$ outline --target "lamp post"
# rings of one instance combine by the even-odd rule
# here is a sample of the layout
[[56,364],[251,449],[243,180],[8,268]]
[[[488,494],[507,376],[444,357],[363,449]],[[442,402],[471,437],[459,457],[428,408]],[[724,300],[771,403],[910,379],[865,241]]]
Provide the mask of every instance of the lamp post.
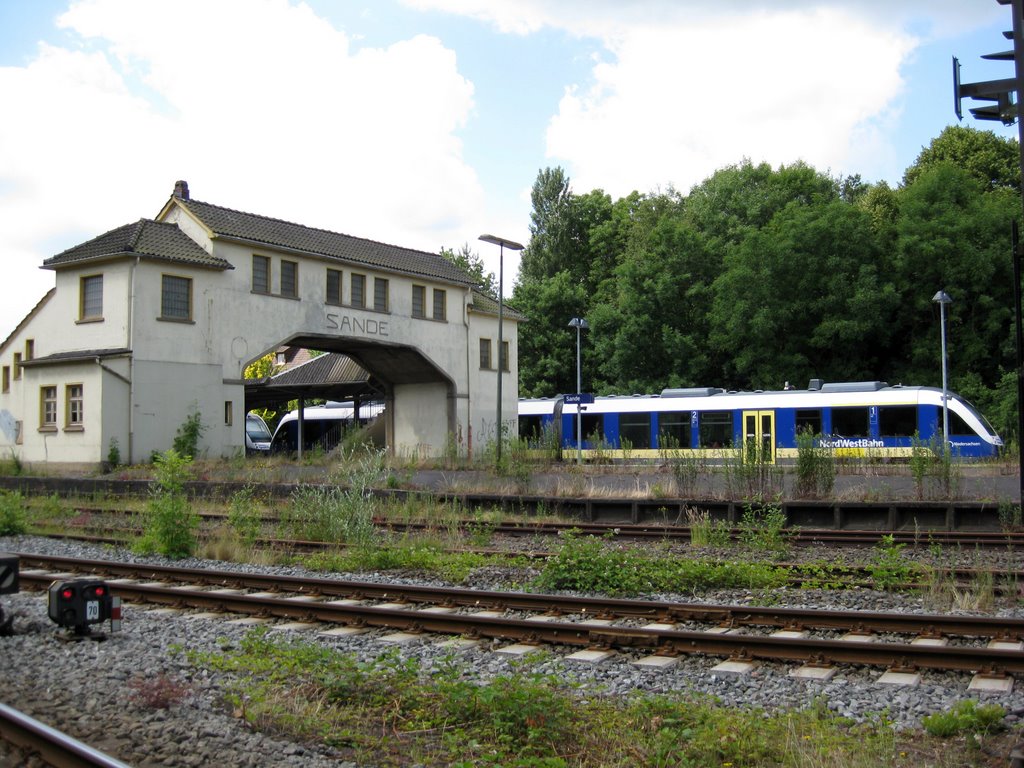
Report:
[[932,297],[932,301],[938,303],[940,307],[941,347],[942,377],[943,430],[943,455],[948,450],[949,440],[948,423],[949,425],[948,411],[947,364],[945,307],[953,302],[950,296],[941,289]]
[[480,235],[478,240],[499,245],[498,320],[497,369],[496,446],[496,464],[500,464],[502,443],[502,382],[503,368],[502,363],[503,341],[503,252],[505,248],[515,251],[523,250],[524,246],[514,241],[488,234]]
[[[584,318],[575,317],[570,320],[568,326],[576,329],[576,394],[582,393],[581,372],[581,330],[590,328],[587,322]],[[577,403],[576,431],[577,447],[577,463],[582,465],[582,403]]]

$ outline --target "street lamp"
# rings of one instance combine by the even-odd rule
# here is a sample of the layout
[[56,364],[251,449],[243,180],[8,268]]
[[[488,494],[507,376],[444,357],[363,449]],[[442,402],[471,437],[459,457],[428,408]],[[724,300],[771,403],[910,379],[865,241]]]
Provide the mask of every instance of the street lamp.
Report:
[[502,384],[503,320],[503,252],[505,248],[515,251],[520,251],[524,249],[523,245],[513,241],[488,234],[480,235],[478,240],[499,245],[498,323],[497,364],[497,399],[496,432],[497,441],[496,450],[496,464],[500,464],[501,458],[502,430]]
[[947,359],[945,309],[947,305],[952,303],[952,298],[941,289],[932,297],[932,301],[938,303],[940,307],[941,345],[942,381],[943,425],[943,454],[947,451],[949,446],[948,417]]
[[[581,331],[589,328],[587,321],[582,318],[575,317],[570,320],[568,327],[576,328],[576,362],[577,360],[576,393],[578,394],[582,393],[581,372]],[[577,402],[577,416],[576,420],[577,426],[576,432],[577,446],[577,463],[582,465],[582,403]]]

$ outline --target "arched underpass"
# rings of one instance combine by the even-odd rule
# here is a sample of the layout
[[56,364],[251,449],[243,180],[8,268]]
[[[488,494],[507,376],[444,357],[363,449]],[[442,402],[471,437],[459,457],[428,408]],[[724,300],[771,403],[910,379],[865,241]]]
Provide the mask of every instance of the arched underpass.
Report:
[[290,400],[298,400],[298,452],[302,455],[304,427],[303,413],[306,401],[317,399],[353,402],[357,414],[361,403],[373,400],[383,400],[385,405],[383,415],[386,446],[394,454],[396,430],[408,429],[425,420],[436,420],[441,414],[446,430],[454,432],[457,424],[454,383],[415,347],[331,336],[302,335],[289,338],[282,346],[298,347],[327,353],[277,375],[245,382],[245,409],[266,408],[282,410]]

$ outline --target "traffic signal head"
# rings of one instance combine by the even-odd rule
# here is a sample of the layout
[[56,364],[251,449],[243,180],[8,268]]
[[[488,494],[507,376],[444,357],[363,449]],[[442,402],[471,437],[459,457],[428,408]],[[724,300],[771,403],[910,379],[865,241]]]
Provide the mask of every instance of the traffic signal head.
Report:
[[108,585],[103,581],[82,579],[69,581],[54,582],[48,589],[48,617],[60,626],[73,629],[76,634],[85,635],[90,633],[90,625],[101,623],[112,618],[113,602]]

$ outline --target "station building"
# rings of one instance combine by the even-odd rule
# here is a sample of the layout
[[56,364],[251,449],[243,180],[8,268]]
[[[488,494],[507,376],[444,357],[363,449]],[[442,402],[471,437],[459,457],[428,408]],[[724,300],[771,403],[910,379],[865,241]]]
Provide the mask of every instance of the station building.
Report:
[[157,216],[121,226],[45,260],[42,268],[54,271],[55,285],[0,345],[0,457],[67,468],[98,467],[115,452],[123,463],[138,463],[170,448],[181,424],[198,413],[203,430],[198,448],[204,457],[230,457],[243,452],[245,415],[259,397],[266,406],[266,392],[242,377],[249,363],[285,345],[345,354],[369,373],[383,398],[387,451],[400,456],[435,456],[454,449],[464,456],[481,450],[496,437],[498,376],[502,376],[502,424],[514,435],[517,398],[517,326],[522,317],[506,308],[502,314],[502,349],[498,350],[499,310],[497,302],[479,291],[468,275],[440,255],[394,246],[192,200],[186,182],[180,181]]

